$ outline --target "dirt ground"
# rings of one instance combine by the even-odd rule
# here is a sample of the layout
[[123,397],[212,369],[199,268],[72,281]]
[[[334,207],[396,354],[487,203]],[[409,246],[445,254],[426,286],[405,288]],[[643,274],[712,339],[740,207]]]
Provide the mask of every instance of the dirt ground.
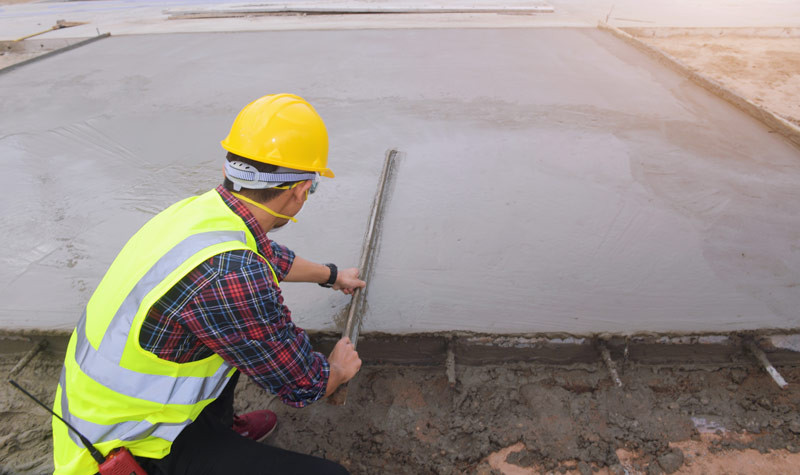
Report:
[[[765,373],[750,367],[706,368],[695,366],[676,368],[631,365],[621,368],[625,389],[614,388],[603,366],[547,366],[517,363],[498,366],[456,366],[457,385],[450,387],[443,367],[366,365],[350,386],[348,403],[341,408],[322,401],[300,410],[286,407],[246,380],[238,387],[237,412],[269,408],[279,413],[279,427],[267,443],[340,461],[355,474],[391,473],[426,474],[474,473],[479,474],[567,473],[800,473],[800,367],[779,367],[790,386],[782,392]],[[50,418],[11,386],[3,383],[0,392],[0,474],[36,474],[52,472]],[[52,399],[61,363],[61,356],[43,352],[15,377],[18,382],[49,403]],[[0,356],[0,370],[6,375],[20,356]]]
[[693,70],[719,82],[755,103],[772,111],[800,126],[800,37],[770,37],[735,35],[712,36],[691,34],[661,37],[638,36],[644,41],[677,58]]

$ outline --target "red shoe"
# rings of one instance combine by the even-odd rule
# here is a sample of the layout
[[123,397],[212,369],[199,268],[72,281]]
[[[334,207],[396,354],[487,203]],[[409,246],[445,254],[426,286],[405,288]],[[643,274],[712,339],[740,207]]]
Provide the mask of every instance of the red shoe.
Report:
[[244,437],[260,442],[273,432],[277,424],[277,418],[276,414],[268,410],[260,410],[238,416],[234,416],[234,420],[232,429]]

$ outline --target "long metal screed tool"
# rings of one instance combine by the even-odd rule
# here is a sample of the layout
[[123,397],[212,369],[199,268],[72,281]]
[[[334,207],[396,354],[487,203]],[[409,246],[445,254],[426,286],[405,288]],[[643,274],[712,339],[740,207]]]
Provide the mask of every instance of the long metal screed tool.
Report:
[[[395,170],[396,162],[399,153],[395,148],[387,151],[376,194],[374,199],[365,237],[362,247],[359,269],[361,275],[368,285],[373,268],[374,255],[379,243],[380,228],[386,199]],[[356,346],[366,302],[366,288],[362,289],[359,288],[352,294],[347,314],[347,319],[342,334],[342,338],[349,337],[355,348]],[[348,385],[344,384],[327,400],[331,405],[344,405],[347,399]]]
[[102,475],[148,475],[136,461],[131,453],[124,447],[113,449],[105,458],[92,443],[75,428],[13,380],[9,378],[8,382],[62,422],[72,431],[76,434],[98,464],[99,472]]

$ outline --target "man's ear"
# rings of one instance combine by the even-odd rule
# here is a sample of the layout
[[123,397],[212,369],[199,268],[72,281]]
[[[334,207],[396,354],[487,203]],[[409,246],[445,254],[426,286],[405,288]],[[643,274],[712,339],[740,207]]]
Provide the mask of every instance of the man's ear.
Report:
[[293,193],[294,198],[303,202],[306,200],[306,193],[310,188],[312,184],[312,180],[305,180],[299,185],[289,190]]

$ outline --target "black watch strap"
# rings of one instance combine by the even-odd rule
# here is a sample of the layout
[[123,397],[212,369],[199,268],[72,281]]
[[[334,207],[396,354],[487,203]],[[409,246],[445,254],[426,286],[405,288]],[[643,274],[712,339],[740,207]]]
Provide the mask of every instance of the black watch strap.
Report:
[[338,270],[336,264],[328,263],[323,265],[327,266],[330,270],[330,276],[327,282],[318,284],[319,285],[326,288],[331,288],[336,281],[338,274]]

